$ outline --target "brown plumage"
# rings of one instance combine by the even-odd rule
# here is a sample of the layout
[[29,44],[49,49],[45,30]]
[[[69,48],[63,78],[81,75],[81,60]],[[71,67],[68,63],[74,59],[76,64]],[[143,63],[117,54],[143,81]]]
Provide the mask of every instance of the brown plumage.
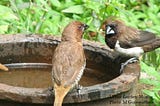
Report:
[[65,96],[70,90],[72,88],[77,84],[81,77],[86,64],[86,61],[82,44],[82,38],[84,31],[88,26],[78,21],[73,21],[66,26],[62,34],[61,42],[57,47],[54,52],[52,64],[53,64],[52,72],[52,76],[55,94],[54,106],[61,106],[64,98]]
[[0,70],[7,71],[8,71],[8,68],[5,66],[1,64],[0,65]]
[[[104,32],[105,30],[105,39],[106,43],[111,49],[115,49],[119,50],[119,48],[116,48],[116,44],[118,44],[119,44],[120,48],[127,50],[129,48],[133,48],[138,47],[142,49],[143,53],[151,51],[159,47],[160,47],[160,38],[156,37],[155,34],[154,34],[150,32],[138,30],[138,29],[130,27],[131,26],[126,26],[124,22],[121,20],[120,19],[111,17],[111,18],[106,19],[102,24],[101,28]],[[136,48],[135,50],[137,50]],[[117,42],[118,40],[118,43]]]

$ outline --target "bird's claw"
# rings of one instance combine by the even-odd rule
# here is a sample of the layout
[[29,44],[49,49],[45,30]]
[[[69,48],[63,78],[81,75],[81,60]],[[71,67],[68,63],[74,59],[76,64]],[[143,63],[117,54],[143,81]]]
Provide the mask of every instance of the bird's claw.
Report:
[[48,87],[48,91],[53,92],[53,88],[54,87],[50,86]]
[[120,73],[122,73],[125,66],[128,64],[134,63],[139,61],[140,60],[136,57],[134,57],[127,60],[127,61],[121,64]]
[[138,62],[140,60],[136,57],[132,57],[134,58],[131,58],[125,62],[127,62],[127,64]]
[[54,92],[53,87],[49,86],[48,88],[44,89],[43,93],[46,93],[48,95],[54,95]]
[[80,94],[82,87],[81,85],[77,84],[76,88],[78,95],[79,98],[80,96]]

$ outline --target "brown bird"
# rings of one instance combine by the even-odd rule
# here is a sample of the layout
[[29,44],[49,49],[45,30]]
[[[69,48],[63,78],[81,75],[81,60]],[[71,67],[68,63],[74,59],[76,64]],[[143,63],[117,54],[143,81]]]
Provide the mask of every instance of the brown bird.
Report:
[[108,46],[112,49],[113,49],[117,52],[123,55],[131,57],[140,57],[143,53],[148,52],[160,47],[160,38],[156,37],[155,34],[151,33],[152,32],[143,31],[133,28],[129,26],[126,26],[124,22],[121,20],[111,17],[113,18],[109,18],[104,21],[101,27],[105,32],[105,41]]
[[69,91],[77,84],[81,77],[86,64],[86,59],[84,53],[82,42],[82,37],[85,30],[87,29],[88,25],[82,23],[78,21],[73,21],[67,25],[63,31],[61,39],[61,43],[56,47],[52,60],[53,58],[52,64],[53,68],[52,69],[52,76],[54,88],[55,95],[54,106],[61,106],[64,98]]
[[151,33],[152,32],[143,31],[133,28],[129,26],[126,26],[124,22],[121,20],[115,17],[111,17],[107,19],[103,22],[103,23],[101,27],[102,30],[105,31],[105,41],[108,46],[112,49],[113,49],[117,52],[122,56],[128,57],[132,57],[124,63],[122,63],[120,70],[120,72],[121,74],[124,68],[127,64],[132,63],[138,61],[142,54],[153,50],[160,47],[160,38],[156,37],[155,34]]
[[0,70],[7,71],[8,71],[8,68],[5,66],[1,64],[0,65]]

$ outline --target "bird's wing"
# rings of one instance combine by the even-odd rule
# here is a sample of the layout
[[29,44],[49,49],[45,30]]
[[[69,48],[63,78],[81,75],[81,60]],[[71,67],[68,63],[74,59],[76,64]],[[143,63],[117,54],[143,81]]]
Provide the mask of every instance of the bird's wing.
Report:
[[151,43],[155,41],[156,39],[155,33],[154,35],[153,33],[146,31],[139,31],[138,37],[139,35],[138,39],[130,39],[130,41],[124,43],[120,43],[121,47],[127,48],[134,47],[139,47],[150,44]]
[[144,31],[140,31],[139,38],[138,40],[134,40],[131,42],[137,46],[140,46],[147,45],[153,42],[156,38],[155,34],[154,34],[150,32]]
[[53,62],[52,75],[55,82],[59,85],[63,85],[65,86],[74,84],[79,81],[80,78],[83,72],[83,70],[85,66],[85,58],[83,49],[82,45],[81,45],[77,43],[61,43],[56,49],[53,58]]

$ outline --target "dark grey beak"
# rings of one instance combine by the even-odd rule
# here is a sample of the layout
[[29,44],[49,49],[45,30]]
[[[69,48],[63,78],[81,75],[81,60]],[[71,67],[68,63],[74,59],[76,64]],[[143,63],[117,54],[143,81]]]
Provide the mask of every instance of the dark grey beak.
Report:
[[84,30],[88,29],[90,27],[86,24],[84,24]]

